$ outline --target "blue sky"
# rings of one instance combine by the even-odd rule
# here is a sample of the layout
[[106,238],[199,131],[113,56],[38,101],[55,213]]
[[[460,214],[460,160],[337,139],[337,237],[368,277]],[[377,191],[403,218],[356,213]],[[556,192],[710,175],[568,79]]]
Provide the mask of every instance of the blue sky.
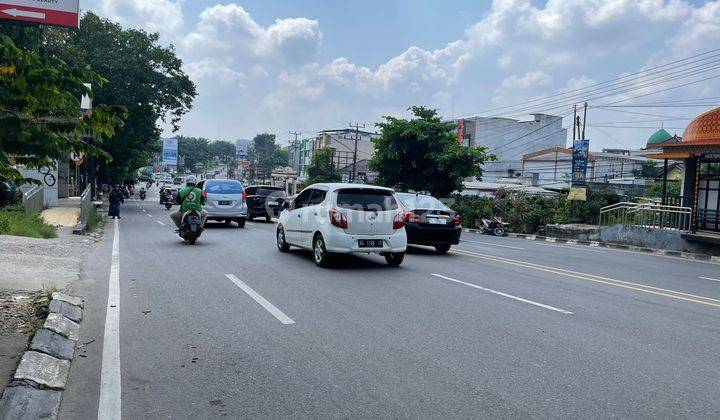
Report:
[[[428,0],[344,1],[295,0],[290,1],[86,0],[80,6],[129,26],[160,32],[163,43],[173,43],[199,90],[193,111],[184,118],[181,134],[227,139],[250,138],[257,132],[274,132],[285,142],[291,129],[309,136],[319,129],[344,127],[349,121],[373,124],[383,115],[405,116],[408,106],[418,104],[437,108],[443,116],[490,115],[524,118],[532,110],[521,106],[492,112],[495,108],[579,88],[712,49],[720,46],[720,2],[686,2],[677,0],[558,0],[432,1]],[[592,147],[640,147],[653,129],[599,128],[589,130]],[[718,96],[716,79],[625,102],[636,103]],[[677,127],[680,135],[687,120],[670,120],[592,109],[590,122],[642,121],[635,125]],[[599,105],[655,91],[716,73],[711,72],[646,88],[637,85],[617,96],[592,100],[590,105]],[[654,115],[689,118],[708,106],[688,109],[642,109]],[[532,109],[563,115],[570,110],[571,102],[558,102],[548,109]]]

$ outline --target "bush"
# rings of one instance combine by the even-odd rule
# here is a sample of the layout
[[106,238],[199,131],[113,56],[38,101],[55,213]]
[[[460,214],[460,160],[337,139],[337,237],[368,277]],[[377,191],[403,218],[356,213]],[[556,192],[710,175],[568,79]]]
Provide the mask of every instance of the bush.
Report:
[[38,213],[28,213],[16,211],[10,211],[2,210],[0,213],[0,234],[41,238],[52,238],[57,237],[57,233],[55,227],[47,224]]
[[91,232],[95,231],[97,227],[103,223],[105,219],[104,216],[99,213],[95,207],[92,207],[89,212],[88,216],[87,227],[87,232]]
[[574,223],[597,224],[600,209],[605,206],[617,203],[624,200],[624,198],[611,190],[603,190],[595,191],[588,189],[587,194],[587,201],[569,201],[566,194],[561,195],[558,200],[558,209],[555,218],[555,223]]

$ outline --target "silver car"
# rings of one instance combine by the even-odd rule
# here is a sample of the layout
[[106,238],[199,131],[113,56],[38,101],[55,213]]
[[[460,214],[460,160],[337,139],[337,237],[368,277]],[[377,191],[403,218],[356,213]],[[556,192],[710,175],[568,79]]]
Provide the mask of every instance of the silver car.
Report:
[[197,187],[200,188],[206,193],[206,200],[205,209],[208,213],[208,220],[223,221],[226,223],[237,222],[238,227],[244,227],[247,219],[247,212],[246,195],[242,183],[236,180],[222,179],[210,179],[199,182]]

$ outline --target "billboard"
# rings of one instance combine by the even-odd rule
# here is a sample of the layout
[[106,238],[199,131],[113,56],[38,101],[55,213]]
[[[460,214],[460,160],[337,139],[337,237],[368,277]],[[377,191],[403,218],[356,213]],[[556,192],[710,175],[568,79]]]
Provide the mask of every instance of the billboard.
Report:
[[164,165],[172,165],[176,166],[178,163],[178,143],[176,138],[167,138],[163,139],[162,160]]
[[571,179],[572,186],[578,187],[582,187],[586,185],[586,176],[589,152],[589,140],[573,140],[572,157],[572,181]]
[[79,0],[0,0],[0,20],[11,21],[18,21],[24,24],[51,25],[78,28],[79,24]]
[[242,173],[246,171],[250,168],[250,164],[248,155],[248,151],[252,140],[240,139],[235,141],[236,150],[236,154],[238,165],[239,172]]

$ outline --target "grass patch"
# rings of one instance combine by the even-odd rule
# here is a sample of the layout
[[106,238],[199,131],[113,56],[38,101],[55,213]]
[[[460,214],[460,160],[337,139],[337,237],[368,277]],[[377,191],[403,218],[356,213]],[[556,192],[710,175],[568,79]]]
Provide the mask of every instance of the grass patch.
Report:
[[99,213],[95,207],[91,207],[89,211],[87,225],[87,232],[94,232],[98,227],[103,225],[105,221],[105,216]]
[[39,213],[26,213],[23,211],[16,211],[4,209],[0,211],[0,234],[30,237],[37,238],[53,238],[57,237],[56,228],[46,223],[42,218]]

